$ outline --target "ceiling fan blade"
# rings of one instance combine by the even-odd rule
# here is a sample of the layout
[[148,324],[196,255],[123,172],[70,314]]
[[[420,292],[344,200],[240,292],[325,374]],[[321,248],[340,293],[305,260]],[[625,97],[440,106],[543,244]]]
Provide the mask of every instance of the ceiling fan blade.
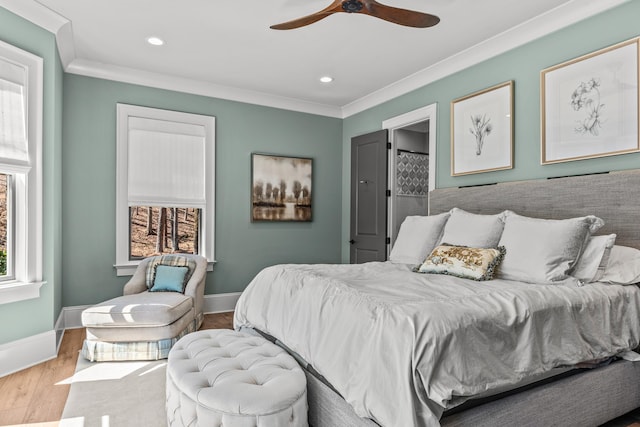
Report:
[[303,17],[286,22],[270,26],[271,29],[280,30],[288,30],[302,27],[311,24],[327,17],[333,13],[322,13],[319,12]]
[[388,6],[380,3],[375,0],[364,0],[364,7],[360,13],[363,13],[372,16],[394,23],[405,26],[420,28],[424,28],[433,26],[439,23],[440,18],[434,15]]
[[337,12],[342,11],[341,5],[343,0],[334,0],[332,4],[322,10],[306,16],[282,23],[270,26],[271,29],[282,30],[286,30],[298,28],[309,25],[327,17],[332,14]]

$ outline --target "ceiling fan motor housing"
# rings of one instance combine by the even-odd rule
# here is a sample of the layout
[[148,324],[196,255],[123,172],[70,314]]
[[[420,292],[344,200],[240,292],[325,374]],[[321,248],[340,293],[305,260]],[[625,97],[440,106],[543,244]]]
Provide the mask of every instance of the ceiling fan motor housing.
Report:
[[360,12],[363,8],[364,6],[362,2],[358,0],[347,0],[342,3],[342,8],[345,12],[350,13],[355,13]]

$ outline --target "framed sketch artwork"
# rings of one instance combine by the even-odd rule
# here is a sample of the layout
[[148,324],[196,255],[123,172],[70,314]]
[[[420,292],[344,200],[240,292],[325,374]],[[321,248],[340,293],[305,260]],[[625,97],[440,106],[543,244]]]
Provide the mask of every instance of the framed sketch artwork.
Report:
[[252,153],[252,162],[251,221],[312,221],[312,158],[306,158]]
[[640,151],[638,131],[639,107],[638,103],[639,75],[639,39],[636,38],[551,67],[541,72],[541,110],[542,126],[541,163],[547,164],[621,154]]
[[513,81],[509,81],[452,101],[451,106],[451,175],[456,176],[513,168]]

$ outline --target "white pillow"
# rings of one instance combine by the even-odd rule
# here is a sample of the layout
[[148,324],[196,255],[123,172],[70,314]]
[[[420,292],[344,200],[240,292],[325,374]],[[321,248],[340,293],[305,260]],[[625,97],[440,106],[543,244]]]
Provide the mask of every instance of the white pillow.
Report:
[[604,224],[602,220],[594,216],[590,216],[561,220],[550,220],[524,217],[508,210],[505,215],[505,225],[499,245],[506,247],[506,254],[499,270],[499,278],[535,283],[548,283],[560,281],[566,279],[578,260],[591,232],[595,231]]
[[601,282],[626,285],[640,283],[640,250],[629,247],[615,245],[611,250],[607,265],[603,275],[600,279]]
[[430,216],[407,216],[401,225],[393,247],[388,260],[395,263],[412,264],[418,264],[422,263],[435,247],[439,240],[443,227],[450,215],[448,211],[441,214]]
[[454,208],[450,210],[451,215],[444,229],[440,244],[459,246],[464,246],[478,248],[494,248],[498,245],[504,225],[504,213],[493,215],[484,215],[471,213],[458,208]]
[[592,236],[588,238],[587,243],[581,256],[570,275],[578,279],[583,283],[588,283],[600,281],[604,273],[609,260],[610,252],[615,242],[616,234],[609,234],[611,235]]

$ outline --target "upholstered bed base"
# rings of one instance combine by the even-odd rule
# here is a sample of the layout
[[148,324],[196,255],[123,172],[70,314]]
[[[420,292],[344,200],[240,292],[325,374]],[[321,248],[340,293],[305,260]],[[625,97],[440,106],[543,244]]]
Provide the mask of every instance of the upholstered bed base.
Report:
[[452,415],[443,417],[442,427],[474,426],[479,427],[502,425],[533,426],[597,426],[620,416],[640,406],[640,363],[621,360],[607,366],[590,370],[517,393],[505,397]]
[[[596,427],[638,408],[640,404],[640,362],[618,360],[607,365],[592,369],[578,369],[497,395],[476,401],[472,400],[445,413],[440,421],[442,427],[491,427],[500,426],[537,427],[541,426],[576,427]],[[242,328],[244,332],[260,335],[281,346],[291,354],[303,368],[307,379],[308,417],[310,427],[379,427],[377,423],[369,419],[359,417],[348,403],[305,361],[279,341],[267,334],[248,328]]]
[[[617,360],[607,365],[592,369],[577,369],[490,397],[469,401],[459,407],[445,412],[441,420],[441,427],[488,427],[503,426],[536,427],[540,426],[579,427],[598,426],[635,409],[640,406],[640,362]],[[378,427],[377,423],[370,419],[359,417],[348,403],[306,362],[280,342],[267,334],[243,327],[244,332],[258,334],[278,344],[290,353],[304,369],[307,378],[308,414],[310,427]]]
[[378,424],[369,419],[365,419],[357,416],[350,405],[336,392],[318,378],[311,372],[305,368],[305,372],[307,379],[308,415],[310,427],[327,427],[331,426],[350,427],[377,427]]
[[[635,409],[640,403],[640,363],[620,360],[607,366],[586,371],[521,391],[450,415],[446,413],[441,420],[442,427],[548,426],[577,427],[597,426]],[[372,427],[377,426],[376,422],[358,417],[350,406],[331,388],[320,380],[310,371],[306,369],[309,405],[309,422],[312,427]]]

